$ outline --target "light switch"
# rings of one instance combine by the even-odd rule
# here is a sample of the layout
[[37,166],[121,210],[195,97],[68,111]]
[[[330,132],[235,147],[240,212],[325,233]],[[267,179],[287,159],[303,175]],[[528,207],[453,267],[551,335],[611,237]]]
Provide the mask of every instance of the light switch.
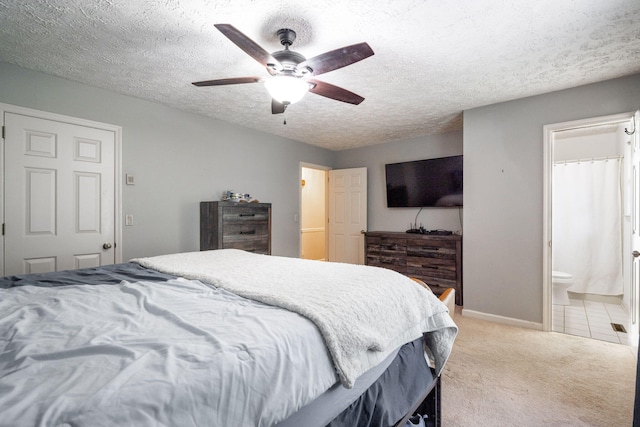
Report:
[[132,226],[133,224],[133,215],[131,214],[126,214],[125,217],[125,226]]
[[126,185],[135,185],[135,180],[134,175],[130,174],[126,174]]

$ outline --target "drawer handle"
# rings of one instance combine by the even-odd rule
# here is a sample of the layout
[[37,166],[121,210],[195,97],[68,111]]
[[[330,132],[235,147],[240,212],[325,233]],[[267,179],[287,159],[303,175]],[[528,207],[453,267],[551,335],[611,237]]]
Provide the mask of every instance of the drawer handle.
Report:
[[393,259],[386,259],[382,258],[381,260],[380,258],[380,262],[384,264],[394,264]]
[[240,231],[239,234],[242,235],[251,235],[256,234],[256,230],[251,230],[249,231]]
[[254,213],[242,213],[238,215],[241,217],[255,217],[256,214]]

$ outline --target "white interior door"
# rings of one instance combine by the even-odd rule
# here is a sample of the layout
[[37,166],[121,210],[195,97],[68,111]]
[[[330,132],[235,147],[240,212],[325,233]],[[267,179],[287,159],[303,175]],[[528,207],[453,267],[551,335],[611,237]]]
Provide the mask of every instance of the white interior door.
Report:
[[349,169],[333,170],[329,171],[329,261],[359,264],[364,264],[364,233],[367,229],[367,168],[353,168]]
[[115,205],[115,163],[116,137],[114,131],[56,121],[6,111],[4,115],[5,137],[5,195],[4,274],[38,273],[99,266],[115,263],[116,210]]

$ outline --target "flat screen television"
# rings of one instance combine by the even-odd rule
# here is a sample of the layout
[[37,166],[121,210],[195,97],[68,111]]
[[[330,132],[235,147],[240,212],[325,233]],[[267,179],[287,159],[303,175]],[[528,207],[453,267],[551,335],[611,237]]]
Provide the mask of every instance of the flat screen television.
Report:
[[463,205],[463,155],[397,163],[385,164],[387,204],[388,207],[459,207]]

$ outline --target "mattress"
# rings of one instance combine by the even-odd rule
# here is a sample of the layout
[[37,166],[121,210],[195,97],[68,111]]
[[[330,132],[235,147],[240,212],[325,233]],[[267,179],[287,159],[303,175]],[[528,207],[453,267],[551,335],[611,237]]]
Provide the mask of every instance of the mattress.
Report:
[[[140,425],[254,425],[363,426],[390,425],[401,418],[435,377],[425,361],[421,338],[394,349],[381,363],[360,376],[350,389],[340,383],[315,325],[300,315],[252,300],[196,280],[188,280],[130,263],[92,269],[0,278],[0,389],[0,425],[30,424],[47,425],[65,420],[72,425],[110,425],[135,422]],[[236,377],[203,368],[210,365],[236,365],[232,372],[244,371],[242,358],[251,358],[258,366],[240,386]],[[268,344],[275,330],[282,332],[274,341],[288,343],[277,357],[269,354],[262,362],[254,361],[256,349]],[[141,318],[136,326],[145,325],[144,339],[131,333],[131,319],[140,311],[155,313],[165,323],[155,324]],[[224,355],[217,358],[197,360],[198,342],[210,340],[222,350],[225,339]],[[83,341],[82,346],[65,336],[66,346],[45,348],[25,340],[28,335],[39,343],[48,342],[52,336],[65,333]],[[103,331],[116,325],[130,333],[126,338],[135,341],[134,349],[124,348],[121,343],[128,340]],[[202,321],[214,305],[224,331],[210,332],[209,320]],[[164,341],[176,340],[173,329],[188,330],[187,338],[174,349]],[[72,293],[85,311],[84,319],[75,315],[64,318],[65,312],[78,312],[78,307],[69,307]],[[106,317],[106,310],[95,301],[107,300],[118,316],[114,319]],[[239,312],[243,320],[230,330],[228,321],[229,312]],[[35,326],[39,323],[51,324],[57,322],[65,326],[61,330]],[[202,368],[194,378],[182,375],[194,366]],[[290,342],[293,335],[302,340],[295,349]],[[309,381],[301,385],[289,377],[305,378]],[[266,327],[267,313],[276,315]],[[139,368],[140,364],[152,366],[151,372]],[[107,372],[107,378],[94,375],[96,371]],[[222,393],[211,389],[231,385]],[[297,332],[287,330],[292,323],[297,324]],[[228,361],[229,347],[234,349],[232,361]],[[164,334],[146,335],[153,330],[162,330]],[[44,378],[54,378],[51,384],[43,384]],[[182,362],[191,368],[179,369]],[[239,334],[240,329],[248,331],[248,335]],[[123,299],[130,299],[131,305],[126,305]],[[87,330],[87,337],[77,330]],[[255,347],[246,348],[247,341]]]

